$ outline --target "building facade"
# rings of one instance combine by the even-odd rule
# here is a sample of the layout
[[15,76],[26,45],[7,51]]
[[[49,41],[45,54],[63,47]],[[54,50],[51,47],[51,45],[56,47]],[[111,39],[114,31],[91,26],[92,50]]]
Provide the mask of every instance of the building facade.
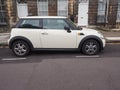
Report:
[[77,10],[74,8],[77,3],[78,0],[0,0],[0,27],[7,26],[13,27],[12,26],[17,22],[20,17],[31,16],[62,16],[71,17],[72,15],[75,16],[77,16],[72,14],[76,14],[73,9]]
[[[78,17],[83,14],[83,16],[79,17],[82,19],[85,18],[83,21],[87,20],[86,21],[88,24],[88,25],[100,26],[110,28],[120,28],[120,0],[84,0],[0,0],[0,28],[7,27],[12,27],[18,21],[19,17],[30,16],[64,16],[69,17],[72,21],[77,22],[82,22],[82,20],[79,21]],[[85,9],[81,3],[83,3],[85,2],[89,3],[85,5],[89,5],[85,7],[89,9]],[[78,10],[78,7],[80,5],[82,6],[80,6],[82,10]],[[78,15],[78,11],[80,12],[80,15]],[[86,12],[86,15],[84,15],[83,12],[85,13]],[[87,10],[89,11],[85,11],[86,10]],[[83,10],[82,8],[83,7]],[[87,19],[86,18],[87,16]]]
[[7,22],[6,13],[7,15],[7,9],[6,11],[7,7],[6,9],[6,4],[4,0],[0,0],[0,25],[5,25]]
[[120,26],[120,0],[89,0],[89,11],[88,15],[89,13],[88,21],[89,25],[94,25],[101,26],[109,28],[118,28],[119,30]]

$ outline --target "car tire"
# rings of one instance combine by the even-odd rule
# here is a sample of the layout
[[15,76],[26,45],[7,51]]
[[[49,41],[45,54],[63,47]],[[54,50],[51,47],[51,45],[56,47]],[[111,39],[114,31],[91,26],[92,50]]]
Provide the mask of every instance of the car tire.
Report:
[[28,55],[30,51],[30,47],[29,46],[25,41],[19,40],[14,42],[13,42],[12,46],[12,50],[15,55],[21,57],[27,56]]
[[93,39],[88,39],[90,40],[87,40],[83,43],[82,48],[82,50],[83,54],[90,55],[95,55],[100,51],[100,47],[99,42]]

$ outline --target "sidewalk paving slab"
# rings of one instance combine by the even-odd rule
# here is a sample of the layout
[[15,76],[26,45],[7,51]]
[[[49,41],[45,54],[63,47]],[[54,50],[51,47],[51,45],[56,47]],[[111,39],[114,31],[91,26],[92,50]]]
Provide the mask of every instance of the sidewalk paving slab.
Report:
[[107,40],[112,41],[120,41],[120,37],[106,37]]

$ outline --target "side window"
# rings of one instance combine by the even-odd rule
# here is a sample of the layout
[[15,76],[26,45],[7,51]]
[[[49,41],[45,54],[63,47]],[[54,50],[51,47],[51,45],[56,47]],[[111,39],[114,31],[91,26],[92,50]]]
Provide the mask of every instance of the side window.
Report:
[[37,29],[38,27],[38,29],[42,28],[42,20],[38,20],[30,19],[25,19],[27,20],[22,20],[19,26],[17,27],[20,28],[33,28]]
[[69,27],[69,25],[63,20],[65,19],[43,19],[43,28],[46,29],[59,29],[64,30],[65,25],[67,27]]

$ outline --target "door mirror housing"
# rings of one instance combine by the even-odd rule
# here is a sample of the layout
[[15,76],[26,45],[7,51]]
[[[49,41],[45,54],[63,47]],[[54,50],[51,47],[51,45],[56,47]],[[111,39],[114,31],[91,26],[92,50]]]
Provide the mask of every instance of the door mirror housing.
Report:
[[78,26],[78,30],[82,30],[82,27],[80,26]]
[[70,28],[66,26],[64,28],[69,34],[71,32]]

